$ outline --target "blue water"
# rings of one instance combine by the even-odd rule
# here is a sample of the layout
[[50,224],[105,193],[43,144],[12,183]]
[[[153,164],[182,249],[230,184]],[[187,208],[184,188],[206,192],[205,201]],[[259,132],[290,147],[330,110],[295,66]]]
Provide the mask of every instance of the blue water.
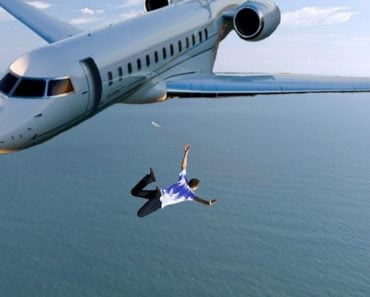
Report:
[[[44,144],[25,151],[0,157],[0,297],[103,296],[185,296],[301,296],[370,296],[370,94],[354,95],[302,95],[258,97],[227,100],[176,100],[160,104],[141,106],[118,105],[113,107],[74,129]],[[211,208],[188,202],[161,210],[143,219],[137,218],[135,213],[144,201],[130,196],[130,189],[151,167],[155,168],[159,186],[165,186],[176,180],[182,156],[182,145],[191,143],[188,174],[202,180],[198,195],[205,198],[220,198],[220,203]],[[151,125],[152,120],[159,123],[160,129]]]

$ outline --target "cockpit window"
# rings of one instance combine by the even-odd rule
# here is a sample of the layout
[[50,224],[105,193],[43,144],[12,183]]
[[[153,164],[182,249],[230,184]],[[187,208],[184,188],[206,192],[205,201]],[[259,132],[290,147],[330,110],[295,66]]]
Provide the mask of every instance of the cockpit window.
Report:
[[48,90],[47,95],[50,96],[56,96],[70,93],[74,91],[73,85],[72,84],[71,79],[67,78],[66,79],[50,80],[48,86]]
[[33,79],[23,78],[13,93],[14,98],[15,97],[44,97],[46,85],[46,81],[41,79]]
[[0,92],[1,90],[4,94],[8,95],[14,87],[18,80],[18,78],[12,74],[11,73],[7,73],[1,81],[0,84]]
[[47,88],[47,96],[50,97],[64,95],[74,92],[74,88],[70,78],[50,79],[52,80],[44,79],[31,78],[23,77],[19,77],[9,72],[3,78],[0,82],[0,91],[10,97],[33,98],[41,98],[45,97],[45,91]]

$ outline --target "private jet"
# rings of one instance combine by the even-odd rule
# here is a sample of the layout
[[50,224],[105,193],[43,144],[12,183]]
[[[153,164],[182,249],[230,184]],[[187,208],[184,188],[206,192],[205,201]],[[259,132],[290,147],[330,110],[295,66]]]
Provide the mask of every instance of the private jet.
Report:
[[276,4],[268,0],[145,0],[146,13],[92,32],[86,32],[69,24],[51,17],[25,2],[18,0],[0,0],[0,6],[46,41],[46,45],[29,52],[14,61],[9,67],[0,82],[0,153],[15,152],[42,143],[88,119],[116,103],[139,104],[162,102],[170,98],[252,96],[263,94],[287,94],[341,92],[370,92],[370,78],[345,78],[279,74],[280,75],[255,74],[231,75],[212,73],[219,45],[233,29],[241,39],[250,42],[258,42],[270,36],[280,24],[280,11]]

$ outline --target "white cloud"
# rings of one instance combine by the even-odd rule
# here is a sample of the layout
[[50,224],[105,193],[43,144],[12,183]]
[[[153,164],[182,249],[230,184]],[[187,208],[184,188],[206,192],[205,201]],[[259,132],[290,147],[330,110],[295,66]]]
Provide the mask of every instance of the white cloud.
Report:
[[82,9],[80,9],[80,12],[85,15],[89,15],[94,16],[94,15],[103,14],[104,12],[104,10],[94,10],[90,8],[86,7]]
[[126,20],[137,17],[138,16],[143,14],[145,12],[139,11],[130,11],[125,13],[124,13],[118,16],[119,19],[122,20]]
[[305,7],[301,9],[291,12],[284,13],[282,17],[282,24],[291,26],[308,27],[328,25],[332,25],[344,23],[349,21],[352,16],[356,14],[355,12],[351,11],[346,7],[326,7],[322,8],[316,7]]
[[139,0],[128,0],[120,4],[112,6],[114,7],[112,8],[119,9],[126,9],[130,7],[143,7],[143,2]]
[[52,6],[48,3],[41,1],[30,1],[26,3],[28,4],[38,9],[39,9],[43,10],[48,8]]
[[69,23],[73,25],[82,25],[95,23],[100,22],[103,20],[104,14],[104,10],[95,10],[88,7],[83,7],[85,8],[79,9],[79,12],[83,15],[78,17],[70,19]]
[[69,23],[72,25],[81,25],[94,23],[98,21],[99,21],[99,19],[92,17],[78,17],[70,20]]
[[[354,37],[351,42],[352,42],[352,46],[363,47],[369,48],[370,44],[370,36],[362,36],[360,37]],[[348,46],[348,41],[347,44]]]

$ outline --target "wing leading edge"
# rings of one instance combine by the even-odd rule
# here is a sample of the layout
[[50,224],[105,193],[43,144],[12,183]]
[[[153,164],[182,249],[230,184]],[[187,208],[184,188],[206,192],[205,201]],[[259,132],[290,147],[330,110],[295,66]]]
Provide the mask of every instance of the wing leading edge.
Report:
[[203,74],[189,74],[170,78],[166,81],[168,97],[217,97],[240,96],[247,96],[279,94],[327,93],[343,93],[370,92],[370,78],[332,77],[303,75],[283,74],[272,75],[266,74],[221,74],[205,73]]
[[0,6],[4,8],[8,12],[28,27],[47,42],[52,43],[72,36],[83,32],[83,31],[75,27],[68,24],[55,19],[45,14],[38,9],[33,7],[25,2],[17,0],[0,0]]

